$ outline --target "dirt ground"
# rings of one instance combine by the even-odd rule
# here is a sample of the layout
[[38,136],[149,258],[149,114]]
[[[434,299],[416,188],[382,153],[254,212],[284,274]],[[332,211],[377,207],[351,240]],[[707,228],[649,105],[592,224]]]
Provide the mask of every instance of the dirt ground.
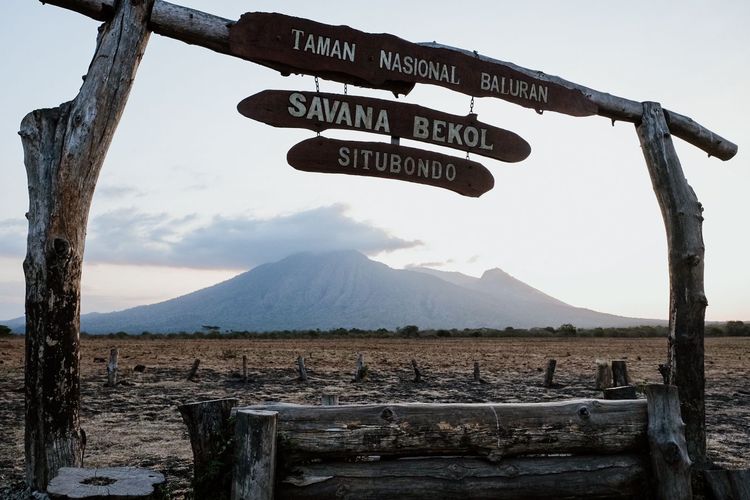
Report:
[[[186,430],[176,408],[183,403],[226,397],[237,397],[242,405],[273,401],[318,404],[323,393],[338,393],[341,403],[390,402],[530,402],[601,396],[593,387],[597,359],[626,359],[631,381],[636,384],[661,382],[656,366],[664,360],[667,348],[665,339],[507,339],[407,339],[195,340],[86,338],[82,342],[82,425],[89,439],[84,455],[86,467],[126,465],[148,467],[165,473],[174,499],[189,496],[192,456]],[[710,338],[706,340],[706,381],[708,445],[711,458],[718,464],[734,468],[750,468],[750,338]],[[0,499],[21,488],[23,480],[23,338],[0,341]],[[109,349],[119,347],[120,377],[126,382],[115,389],[104,387]],[[547,358],[557,358],[555,381],[561,386],[548,390],[540,386]],[[365,383],[351,383],[358,352],[363,353],[371,375]],[[311,380],[306,383],[296,381],[295,361],[298,354],[304,355]],[[198,382],[186,381],[186,376],[194,359],[201,359]],[[480,362],[482,376],[489,384],[472,384],[473,361]],[[424,383],[412,383],[411,359],[415,359],[423,373]],[[245,385],[239,377],[243,355],[247,355],[250,379]],[[143,373],[133,370],[139,364],[147,367]]]

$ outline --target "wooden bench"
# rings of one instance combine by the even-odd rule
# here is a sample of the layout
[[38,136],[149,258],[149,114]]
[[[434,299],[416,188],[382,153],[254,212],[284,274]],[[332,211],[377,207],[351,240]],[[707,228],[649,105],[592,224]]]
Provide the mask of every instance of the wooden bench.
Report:
[[231,498],[261,500],[278,498],[307,499],[435,499],[604,498],[692,498],[689,464],[675,386],[649,385],[646,400],[613,401],[586,399],[547,403],[517,404],[426,404],[408,403],[375,405],[311,406],[276,404],[232,408],[234,442],[231,482]]

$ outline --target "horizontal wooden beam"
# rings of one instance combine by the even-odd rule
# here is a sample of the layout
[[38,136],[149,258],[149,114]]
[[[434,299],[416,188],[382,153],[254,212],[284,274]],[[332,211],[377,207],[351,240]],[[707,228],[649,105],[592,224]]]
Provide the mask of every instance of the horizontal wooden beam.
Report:
[[382,405],[345,405],[333,407],[291,405],[257,405],[238,409],[266,410],[278,412],[277,434],[279,439],[279,457],[288,464],[313,458],[339,459],[366,456],[478,455],[494,460],[514,455],[580,453],[595,453],[610,454],[647,450],[647,408],[645,400],[618,401],[570,400],[565,402],[506,404],[431,404],[405,403]]
[[[148,27],[155,33],[188,43],[201,46],[217,52],[231,55],[229,48],[229,26],[236,21],[230,20],[161,0],[156,0]],[[598,108],[598,115],[614,120],[626,121],[639,124],[642,116],[642,104],[638,102],[595,90],[539,71],[532,70],[484,56],[478,55],[483,60],[509,65],[521,72],[533,77],[583,92]],[[729,160],[737,154],[737,145],[731,142],[683,115],[665,109],[671,133],[721,160]],[[43,2],[78,12],[101,21],[110,20],[115,0],[43,0]],[[471,52],[435,43],[424,43],[425,46],[445,48],[475,55]]]
[[508,499],[531,498],[539,499],[578,498],[643,498],[647,496],[648,480],[648,466],[645,456],[629,455],[544,457],[509,459],[496,463],[474,458],[432,458],[362,462],[318,463],[296,467],[277,485],[277,494],[282,498],[309,499],[321,499],[340,498],[340,491],[346,491],[346,497],[361,500],[392,498],[415,500],[433,500],[437,498],[486,499]]

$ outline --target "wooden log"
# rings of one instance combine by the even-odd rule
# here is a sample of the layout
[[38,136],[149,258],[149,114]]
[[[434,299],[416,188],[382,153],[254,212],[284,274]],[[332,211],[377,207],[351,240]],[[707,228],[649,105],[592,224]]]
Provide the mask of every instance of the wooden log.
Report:
[[603,390],[612,387],[612,370],[610,365],[608,361],[604,360],[596,360],[597,367],[596,388],[598,390]]
[[44,491],[60,467],[81,465],[82,458],[80,419],[80,306],[82,265],[88,216],[97,179],[126,102],[149,36],[146,24],[154,0],[138,2],[121,2],[108,12],[108,23],[100,30],[93,59],[77,96],[59,107],[33,111],[23,118],[19,133],[23,145],[29,192],[29,228],[24,269],[26,284],[25,433],[26,481],[32,491]]
[[289,462],[313,458],[349,458],[374,455],[387,456],[464,455],[486,456],[494,460],[513,455],[549,453],[617,453],[643,450],[647,447],[646,426],[647,420],[645,400],[625,401],[571,400],[563,402],[519,404],[426,404],[410,403],[383,405],[345,405],[334,407],[288,405],[260,405],[243,408],[278,411],[279,456]]
[[233,407],[237,406],[238,400],[234,398],[229,398],[181,405],[178,408],[183,420],[187,427],[194,459],[194,470],[193,487],[196,498],[229,499],[231,491],[231,480],[234,430],[230,417]]
[[553,384],[553,379],[556,366],[556,359],[549,359],[546,367],[544,381],[543,383],[544,387],[551,388]]
[[604,389],[603,392],[604,398],[607,400],[632,400],[637,398],[636,389],[634,386],[622,386],[618,387],[613,387]]
[[629,385],[630,383],[629,377],[627,371],[627,366],[626,361],[622,360],[613,360],[611,364],[612,366],[613,385],[616,387],[620,387]]
[[684,435],[684,425],[680,416],[680,407],[677,387],[653,384],[646,387],[648,406],[648,436],[652,468],[655,479],[658,498],[671,500],[692,499],[692,491],[690,470],[691,464]]
[[[220,53],[231,55],[229,45],[229,27],[236,21],[223,18],[160,0],[155,0],[149,26],[155,33],[182,41],[189,44],[198,45]],[[447,49],[470,54],[484,61],[495,62],[514,69],[530,77],[580,91],[597,107],[597,114],[612,120],[621,120],[637,124],[641,122],[643,110],[640,102],[602,92],[535,70],[525,68],[469,51],[431,42],[420,45]],[[668,110],[668,126],[672,133],[713,156],[723,160],[729,160],[737,154],[737,145],[702,126],[690,118]],[[46,3],[72,10],[101,21],[110,19],[115,0],[45,0]]]
[[708,489],[714,500],[746,500],[750,499],[750,469],[740,470],[733,470],[718,469],[714,470],[705,470],[704,474]]
[[305,383],[308,379],[307,371],[306,370],[304,358],[300,354],[297,359],[297,363],[298,379],[296,379]]
[[339,396],[335,394],[323,394],[321,397],[321,404],[324,406],[338,406],[339,402]]
[[243,354],[242,361],[242,375],[243,383],[247,384],[248,380],[248,363],[247,356]]
[[107,365],[107,377],[108,379],[106,385],[109,387],[116,387],[117,383],[117,379],[118,361],[119,351],[116,347],[110,350],[110,354],[109,361]]
[[403,500],[466,499],[499,499],[620,498],[644,498],[648,494],[644,490],[648,482],[648,465],[644,456],[632,455],[543,457],[506,459],[497,464],[474,458],[431,458],[362,462],[319,463],[295,467],[278,485],[278,494],[280,498],[315,499],[347,498],[361,500],[380,500],[388,498]]
[[421,372],[418,367],[416,362],[417,361],[413,359],[412,358],[411,363],[414,373],[414,378],[413,382],[416,383],[421,383],[422,381],[422,377]]
[[658,103],[644,103],[642,122],[637,128],[638,134],[655,193],[660,206],[667,234],[670,286],[669,327],[669,355],[666,363],[670,371],[669,382],[678,387],[682,418],[686,424],[686,438],[691,459],[698,465],[706,463],[704,343],[706,297],[704,291],[704,246],[702,234],[703,208],[685,177],[670,135],[664,112]]
[[276,460],[276,439],[277,413],[272,411],[252,410],[240,410],[236,412],[235,435],[235,455],[232,484],[232,500],[271,500],[275,498],[274,493]]
[[352,382],[361,382],[367,378],[368,368],[364,361],[364,357],[362,353],[359,353],[357,359],[355,370],[355,374]]
[[191,368],[188,374],[187,379],[189,381],[196,381],[197,372],[199,368],[200,363],[200,359],[195,359]]
[[51,480],[48,486],[47,493],[51,499],[87,499],[91,500],[108,499],[133,499],[154,500],[164,498],[165,477],[161,473],[141,468],[130,467],[80,468],[63,467],[59,470],[58,475]]

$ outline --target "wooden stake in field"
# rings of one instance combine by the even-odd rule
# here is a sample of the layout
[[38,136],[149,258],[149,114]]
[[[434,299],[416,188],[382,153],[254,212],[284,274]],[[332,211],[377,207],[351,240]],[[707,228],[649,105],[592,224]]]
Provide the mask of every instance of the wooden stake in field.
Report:
[[418,367],[417,364],[416,360],[412,359],[411,363],[414,373],[415,376],[413,381],[416,383],[421,383],[422,381],[422,376],[421,372]]
[[612,370],[613,386],[618,387],[626,386],[630,384],[630,382],[627,370],[627,366],[626,361],[622,360],[613,360],[611,364]]
[[191,368],[188,374],[187,379],[189,381],[193,381],[193,382],[197,381],[196,376],[197,378],[197,372],[199,368],[200,363],[200,359],[195,359]]
[[243,354],[242,359],[242,375],[243,383],[247,384],[248,380],[248,363],[247,356]]
[[116,387],[117,383],[117,379],[118,361],[119,351],[116,347],[110,350],[110,356],[109,361],[107,367],[107,374],[108,380],[106,385],[109,387]]
[[304,359],[305,358],[298,354],[297,363],[298,376],[297,380],[303,382],[308,382],[308,377]]
[[556,363],[557,363],[556,359],[549,359],[547,363],[543,385],[547,388],[551,388],[553,385],[553,379],[556,367]]
[[364,357],[362,353],[359,353],[357,359],[355,373],[353,380],[353,382],[362,382],[367,376],[368,368],[364,361]]
[[612,370],[609,361],[605,360],[596,360],[597,368],[596,384],[595,386],[597,390],[603,390],[612,387]]

